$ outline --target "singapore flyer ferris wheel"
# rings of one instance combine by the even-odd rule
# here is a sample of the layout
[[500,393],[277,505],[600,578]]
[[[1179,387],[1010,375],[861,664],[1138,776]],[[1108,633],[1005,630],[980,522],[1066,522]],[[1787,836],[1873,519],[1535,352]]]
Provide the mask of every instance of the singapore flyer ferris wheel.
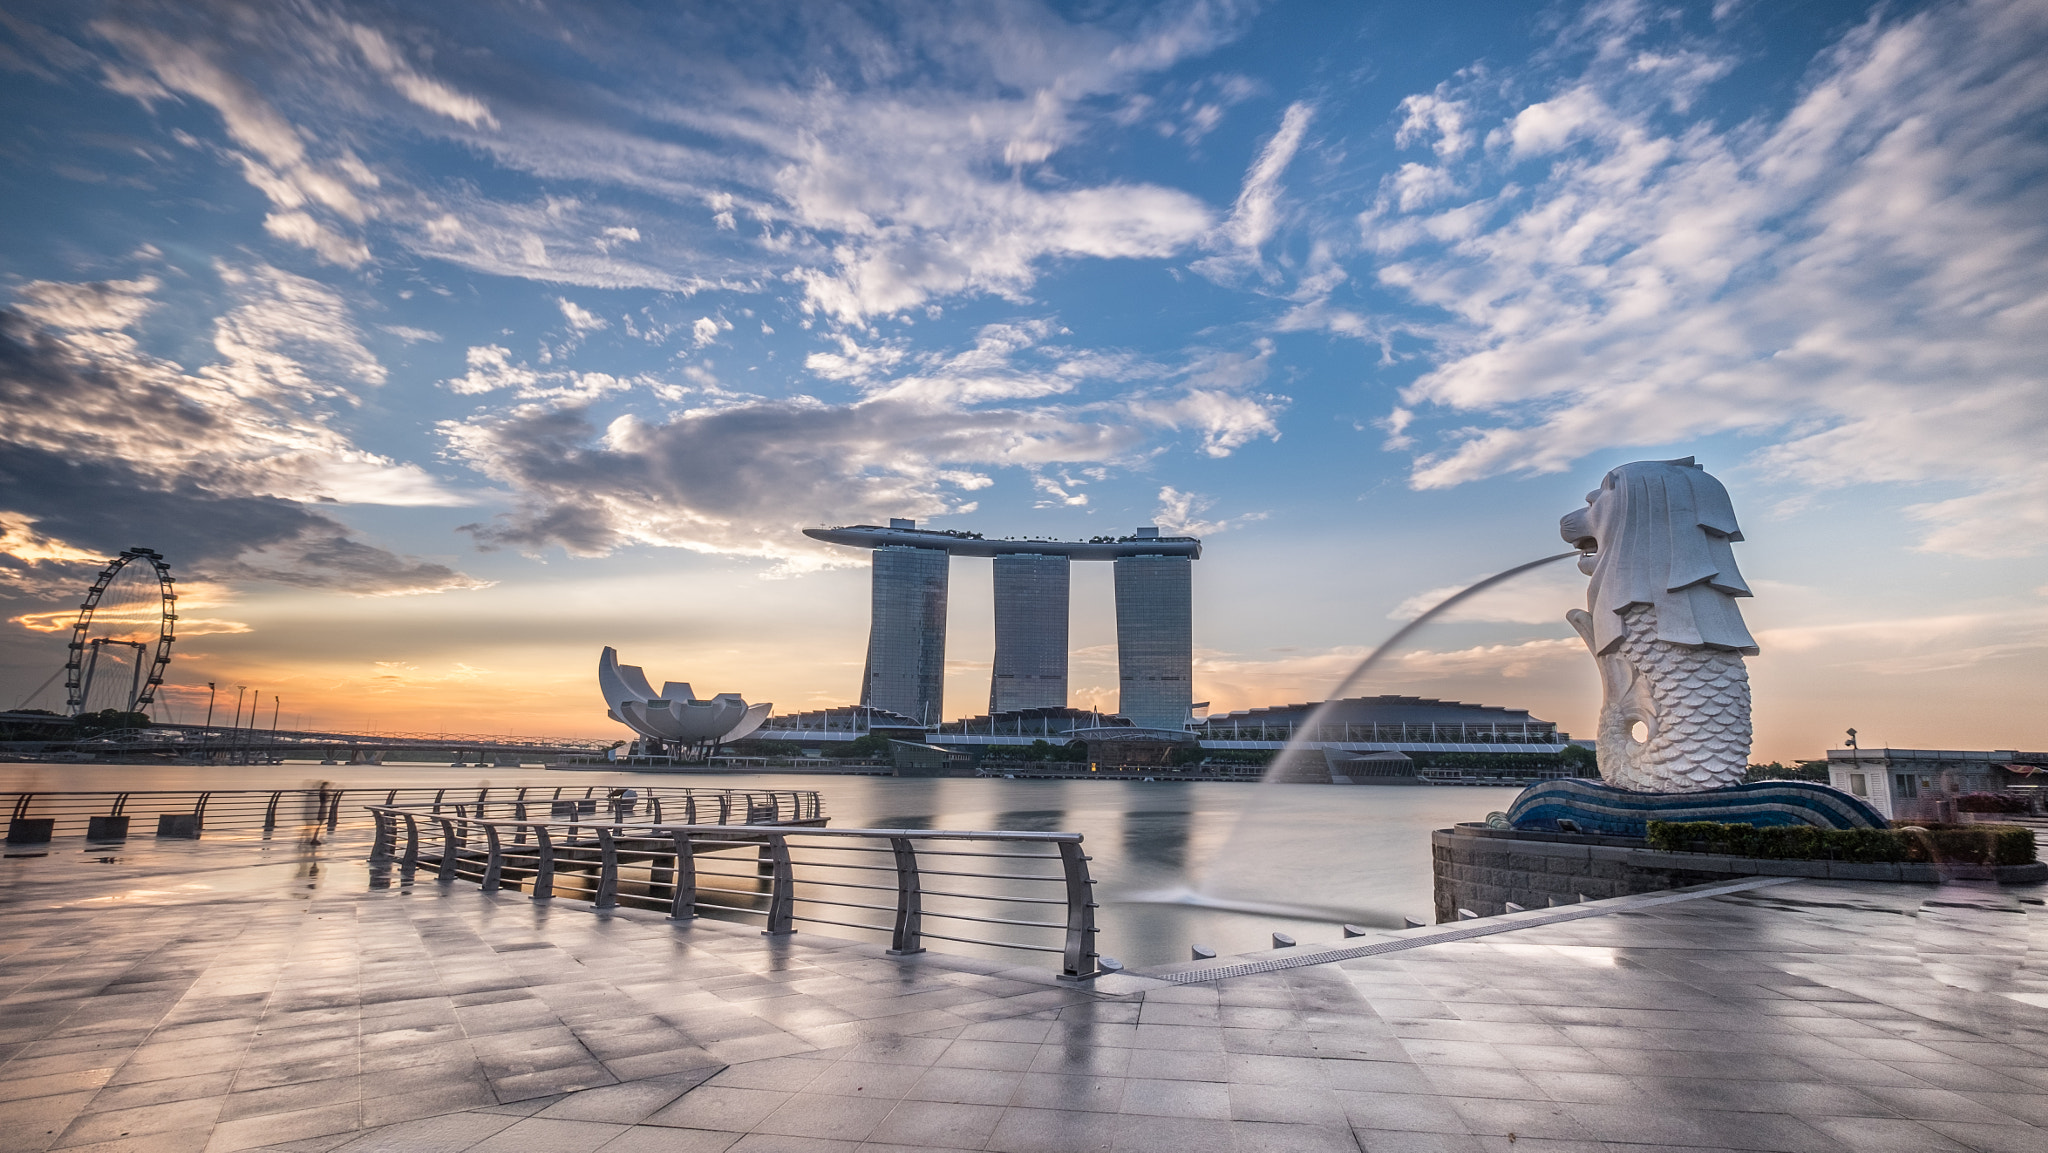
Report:
[[72,717],[106,707],[129,713],[149,711],[171,657],[177,619],[177,595],[170,567],[156,551],[135,546],[107,563],[80,605],[73,626],[64,672],[67,712]]

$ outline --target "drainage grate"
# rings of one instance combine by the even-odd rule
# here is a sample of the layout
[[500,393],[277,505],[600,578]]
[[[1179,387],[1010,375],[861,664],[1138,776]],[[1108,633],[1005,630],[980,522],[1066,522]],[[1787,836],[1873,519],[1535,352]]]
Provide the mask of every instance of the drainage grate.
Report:
[[1650,896],[1616,905],[1573,906],[1540,916],[1509,921],[1484,921],[1428,935],[1196,970],[1142,975],[1177,984],[1194,984],[1385,954],[1427,946],[1689,900],[1710,897],[1784,884],[1800,878],[1758,878],[1712,888]]

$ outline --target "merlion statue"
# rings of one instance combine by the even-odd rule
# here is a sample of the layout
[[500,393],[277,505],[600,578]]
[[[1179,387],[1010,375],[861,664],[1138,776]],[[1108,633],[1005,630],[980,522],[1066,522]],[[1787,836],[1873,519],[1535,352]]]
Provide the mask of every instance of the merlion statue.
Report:
[[1753,595],[1737,569],[1730,542],[1743,540],[1726,489],[1689,457],[1678,460],[1636,462],[1612,469],[1587,499],[1587,507],[1562,517],[1561,536],[1583,552],[1579,568],[1590,576],[1587,610],[1572,610],[1567,618],[1586,642],[1600,670],[1604,694],[1597,732],[1598,766],[1607,785],[1638,792],[1688,793],[1741,784],[1751,747],[1750,695],[1743,655],[1758,652],[1734,599]]

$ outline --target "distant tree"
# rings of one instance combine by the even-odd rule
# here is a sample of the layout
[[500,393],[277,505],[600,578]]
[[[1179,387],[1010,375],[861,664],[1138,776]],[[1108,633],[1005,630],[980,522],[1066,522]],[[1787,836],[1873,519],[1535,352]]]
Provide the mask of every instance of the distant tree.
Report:
[[742,739],[725,748],[728,754],[738,756],[779,757],[793,757],[801,755],[803,747],[800,743],[787,741]]
[[74,718],[74,731],[80,736],[96,735],[126,729],[141,729],[149,726],[151,722],[147,714],[114,709],[107,709],[92,713],[83,713]]
[[1826,783],[1829,779],[1828,763],[1824,761],[1800,761],[1789,767],[1775,761],[1768,764],[1752,764],[1748,766],[1744,778],[1745,783],[1773,780],[1808,781]]
[[844,758],[875,758],[888,756],[890,751],[890,738],[882,734],[870,733],[828,750],[828,755]]

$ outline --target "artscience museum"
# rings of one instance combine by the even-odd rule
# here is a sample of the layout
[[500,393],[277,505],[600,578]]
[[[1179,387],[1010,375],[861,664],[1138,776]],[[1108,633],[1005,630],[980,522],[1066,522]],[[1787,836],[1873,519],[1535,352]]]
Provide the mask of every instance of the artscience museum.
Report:
[[660,693],[654,692],[640,666],[619,664],[617,650],[608,646],[602,650],[598,671],[599,686],[608,706],[608,716],[632,729],[640,738],[629,751],[631,756],[672,757],[709,753],[722,744],[745,737],[761,727],[773,706],[766,702],[750,705],[737,693],[722,693],[705,700],[697,700],[689,683],[665,682]]

